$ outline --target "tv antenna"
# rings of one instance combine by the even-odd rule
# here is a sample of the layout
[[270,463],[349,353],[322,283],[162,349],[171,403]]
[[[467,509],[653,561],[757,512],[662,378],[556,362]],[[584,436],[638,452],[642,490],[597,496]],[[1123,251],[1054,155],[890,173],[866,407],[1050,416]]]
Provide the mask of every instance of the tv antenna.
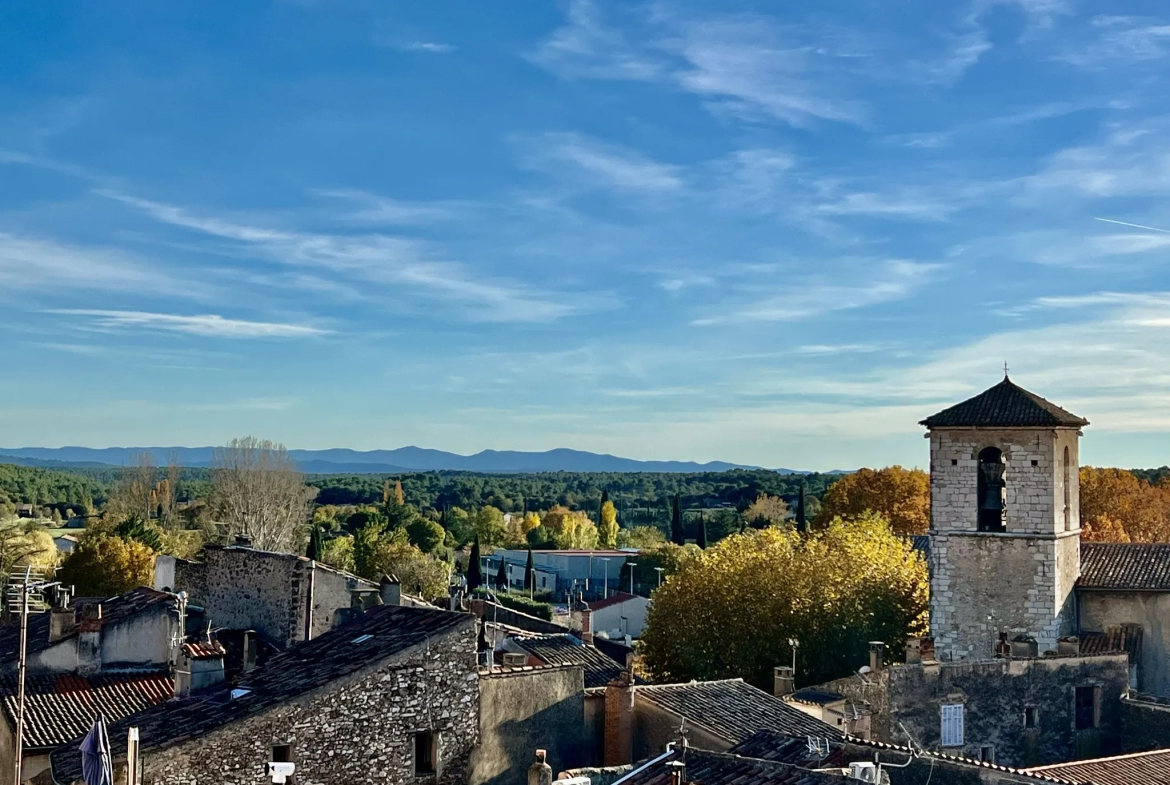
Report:
[[21,783],[25,710],[25,684],[27,665],[28,615],[33,612],[44,612],[48,607],[44,597],[44,589],[60,585],[55,581],[48,581],[31,566],[16,567],[10,572],[6,583],[5,602],[8,613],[18,615],[20,630],[19,641],[18,684],[14,764],[15,782]]

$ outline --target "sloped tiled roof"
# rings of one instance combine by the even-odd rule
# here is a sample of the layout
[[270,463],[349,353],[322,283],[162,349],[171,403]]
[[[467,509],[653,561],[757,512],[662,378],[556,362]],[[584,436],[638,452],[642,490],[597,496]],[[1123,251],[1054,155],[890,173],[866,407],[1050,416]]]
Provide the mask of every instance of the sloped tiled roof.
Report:
[[976,396],[920,421],[921,425],[931,428],[964,427],[1080,427],[1088,425],[1088,421],[1065,410],[1047,400],[1016,385],[1005,377],[1003,381]]
[[739,679],[730,680],[642,686],[635,689],[637,697],[651,702],[735,744],[745,741],[759,730],[767,729],[797,735],[808,735],[824,737],[838,737],[842,735],[839,730],[810,716],[779,699]]
[[[103,675],[86,678],[74,675],[29,675],[26,680],[25,748],[30,749],[55,747],[86,733],[99,712],[112,723],[171,699],[174,691],[173,681],[167,673]],[[15,678],[0,679],[0,693],[2,697],[4,714],[10,728],[14,729],[17,704],[17,686]]]
[[1025,770],[1030,773],[1047,775],[1087,785],[1170,785],[1170,748],[1112,757],[1077,761],[1032,768]]
[[512,638],[516,643],[533,656],[547,664],[580,664],[584,670],[585,687],[603,687],[618,678],[624,667],[594,647],[584,645],[578,638],[566,633],[543,635],[517,635]]
[[790,700],[803,703],[815,705],[823,705],[843,700],[846,697],[838,693],[826,690],[814,688],[804,688],[785,697]]
[[591,602],[587,604],[590,610],[595,611],[621,604],[634,599],[640,599],[637,595],[621,592],[617,592],[604,599]]
[[1086,543],[1081,544],[1081,575],[1075,586],[1079,589],[1093,589],[1151,591],[1170,591],[1170,543]]
[[1142,637],[1142,628],[1134,625],[1105,632],[1081,632],[1079,636],[1079,654],[1084,655],[1095,655],[1125,653],[1130,656],[1131,661],[1137,661],[1141,653]]
[[684,750],[677,750],[637,768],[619,781],[620,785],[668,785],[671,781],[671,763],[681,760],[685,765],[686,781],[694,785],[847,785],[847,780],[842,773],[820,772],[786,763],[689,748]]
[[730,748],[729,753],[745,757],[781,762],[809,768],[817,767],[844,766],[846,759],[840,745],[833,746],[827,756],[820,758],[810,748],[807,737],[784,734],[769,730],[761,730],[745,741]]
[[[142,750],[166,748],[203,735],[238,720],[256,715],[367,667],[375,667],[386,660],[421,645],[435,646],[442,637],[462,628],[474,636],[474,618],[468,614],[391,605],[374,606],[354,620],[270,658],[263,666],[246,674],[235,690],[221,689],[165,703],[134,717],[132,725],[139,726]],[[75,744],[58,747],[50,756],[55,781],[72,782],[81,775],[81,756]],[[109,732],[114,757],[125,756],[126,731],[130,723],[125,721],[112,725]],[[475,666],[473,655],[469,655],[468,672],[473,674]]]
[[[100,602],[102,606],[102,627],[111,627],[161,603],[175,603],[175,595],[145,587],[138,587],[124,594],[109,599],[77,598],[72,602],[79,618],[85,605]],[[50,613],[46,612],[30,616],[28,624],[28,655],[35,655],[49,648]],[[19,625],[5,625],[0,627],[0,663],[10,663],[17,661],[19,644]],[[69,638],[73,634],[65,636],[62,640]]]

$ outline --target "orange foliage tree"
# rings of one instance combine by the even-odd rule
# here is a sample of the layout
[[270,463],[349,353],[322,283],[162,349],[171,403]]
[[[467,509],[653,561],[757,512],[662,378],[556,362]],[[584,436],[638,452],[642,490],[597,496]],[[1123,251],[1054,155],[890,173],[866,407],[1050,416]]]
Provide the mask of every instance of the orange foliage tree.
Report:
[[825,492],[820,509],[813,524],[822,527],[838,517],[848,521],[860,518],[868,512],[877,513],[889,522],[894,533],[901,534],[923,534],[928,530],[930,517],[929,477],[926,472],[915,469],[905,469],[897,465],[878,470],[863,468],[836,481]]
[[1164,482],[1153,485],[1125,470],[1109,468],[1082,467],[1080,471],[1080,507],[1082,539],[1088,541],[1135,542],[1170,542],[1170,487]]

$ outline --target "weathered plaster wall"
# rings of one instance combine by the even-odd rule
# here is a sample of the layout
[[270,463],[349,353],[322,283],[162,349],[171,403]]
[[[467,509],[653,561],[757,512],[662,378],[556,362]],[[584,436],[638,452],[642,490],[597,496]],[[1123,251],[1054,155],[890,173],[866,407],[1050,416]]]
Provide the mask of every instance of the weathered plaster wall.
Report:
[[1087,632],[1105,632],[1109,627],[1132,624],[1142,627],[1141,653],[1138,664],[1138,690],[1162,697],[1170,697],[1170,594],[1149,592],[1113,592],[1082,590],[1078,592],[1077,604],[1080,629]]
[[[662,754],[669,742],[678,740],[680,727],[683,723],[683,719],[680,715],[670,712],[639,696],[635,689],[635,701],[633,731],[633,755],[636,762]],[[687,745],[710,751],[725,752],[733,745],[730,741],[712,733],[687,721],[686,726]]]
[[593,765],[600,766],[604,760],[605,726],[605,693],[604,688],[596,689],[586,691],[584,700],[585,726],[585,736],[587,740],[589,752],[587,758]]
[[593,611],[591,622],[594,630],[610,633],[616,630],[622,635],[629,634],[633,638],[639,638],[645,624],[649,606],[649,599],[638,597],[632,600]]
[[1127,753],[1170,748],[1170,704],[1126,697],[1121,702],[1122,752]]
[[479,683],[480,701],[480,746],[472,753],[468,779],[469,785],[526,785],[527,767],[531,764],[536,749],[546,749],[548,763],[557,771],[598,762],[591,757],[592,752],[585,726],[583,669],[579,667],[547,668],[525,672],[481,675]]
[[[440,641],[415,648],[393,662],[210,733],[205,736],[162,751],[147,750],[144,755],[144,785],[233,785],[269,783],[266,767],[274,744],[292,744],[298,785],[359,785],[363,783],[415,783],[419,785],[456,785],[464,782],[473,748],[479,741],[479,688],[475,654],[476,631],[469,616],[469,623]],[[416,778],[413,767],[413,732],[428,729],[439,730],[441,771],[436,775]]]
[[[994,746],[996,763],[1013,766],[1039,765],[1114,753],[1120,746],[1120,698],[1127,691],[1128,661],[1125,654],[1107,656],[995,660],[976,662],[900,665],[888,667],[891,743],[907,744],[907,730],[915,742],[929,749],[941,749],[941,705],[964,703],[964,747],[948,751],[978,759],[981,745]],[[1094,686],[1100,689],[1100,726],[1094,730],[1076,731],[1074,719],[1075,687]],[[1025,710],[1029,706],[1038,710],[1038,728],[1025,728]]]
[[[1055,649],[1057,639],[1073,630],[1071,591],[1079,573],[1079,523],[1078,432],[1074,429],[938,429],[931,431],[931,628],[940,657],[945,659],[984,658],[992,656],[999,631],[1024,632],[1036,638],[1041,651]],[[991,445],[1003,451],[1006,489],[1006,533],[977,533],[978,453]],[[1069,513],[1066,521],[1064,501],[1066,473],[1069,487]],[[1070,448],[1067,472],[1063,458],[1064,447]]]

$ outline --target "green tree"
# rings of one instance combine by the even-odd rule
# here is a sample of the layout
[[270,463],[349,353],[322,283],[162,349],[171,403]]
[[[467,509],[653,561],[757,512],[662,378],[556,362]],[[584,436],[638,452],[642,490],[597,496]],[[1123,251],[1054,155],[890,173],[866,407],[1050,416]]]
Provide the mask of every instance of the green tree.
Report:
[[530,596],[535,592],[535,579],[534,561],[532,549],[529,547],[524,575],[524,589],[529,592]]
[[508,588],[507,565],[506,561],[501,554],[499,567],[495,579],[495,585],[496,589],[502,591]]
[[486,547],[497,547],[503,545],[507,537],[507,530],[502,511],[493,506],[485,505],[479,509],[475,517],[475,523],[474,527],[476,539]]
[[44,567],[51,566],[55,563],[57,552],[53,538],[35,522],[15,519],[0,520],[0,578],[7,575],[15,565]]
[[369,561],[370,575],[364,576],[374,580],[385,574],[398,576],[404,591],[430,601],[447,597],[451,571],[450,564],[423,553],[416,547],[401,539],[389,535],[376,541]]
[[65,585],[72,585],[80,595],[109,597],[123,593],[139,586],[152,586],[154,576],[154,552],[147,545],[134,540],[102,535],[86,536],[64,561],[57,577]]
[[144,544],[156,553],[162,551],[162,544],[159,531],[136,514],[132,514],[116,526],[113,531],[114,535],[123,539],[135,541]]
[[731,536],[683,563],[671,579],[656,591],[641,642],[645,663],[656,681],[673,682],[741,677],[763,687],[769,685],[774,665],[790,661],[789,637],[799,639],[797,678],[803,684],[818,683],[852,673],[867,658],[867,640],[885,640],[893,651],[900,651],[907,637],[925,632],[928,602],[926,567],[920,555],[879,516],[870,514],[847,522],[837,519],[805,536],[786,528],[768,528]]
[[620,547],[642,549],[654,548],[666,542],[666,538],[661,529],[655,526],[637,526],[630,528],[621,528],[618,533],[617,543]]
[[685,544],[685,535],[683,530],[682,521],[681,505],[679,495],[675,494],[673,500],[671,518],[671,541],[680,546]]
[[480,545],[479,540],[477,537],[472,546],[469,561],[467,573],[467,587],[469,591],[474,591],[483,585],[483,580]]
[[800,486],[795,518],[796,531],[804,533],[807,529],[805,492],[807,487],[802,479]]
[[306,553],[307,558],[314,561],[321,560],[324,552],[324,547],[321,527],[313,524]]
[[766,528],[770,526],[776,526],[785,525],[789,513],[788,506],[781,497],[762,494],[747,508],[743,515],[745,522],[754,528]]
[[702,511],[700,511],[698,526],[698,532],[696,540],[696,544],[699,548],[704,549],[708,548],[708,543],[706,526],[706,522]]
[[443,545],[446,533],[439,524],[427,518],[418,515],[405,527],[410,542],[425,553],[432,553]]
[[324,563],[337,569],[352,573],[356,571],[354,552],[354,536],[345,535],[326,540],[320,560]]

